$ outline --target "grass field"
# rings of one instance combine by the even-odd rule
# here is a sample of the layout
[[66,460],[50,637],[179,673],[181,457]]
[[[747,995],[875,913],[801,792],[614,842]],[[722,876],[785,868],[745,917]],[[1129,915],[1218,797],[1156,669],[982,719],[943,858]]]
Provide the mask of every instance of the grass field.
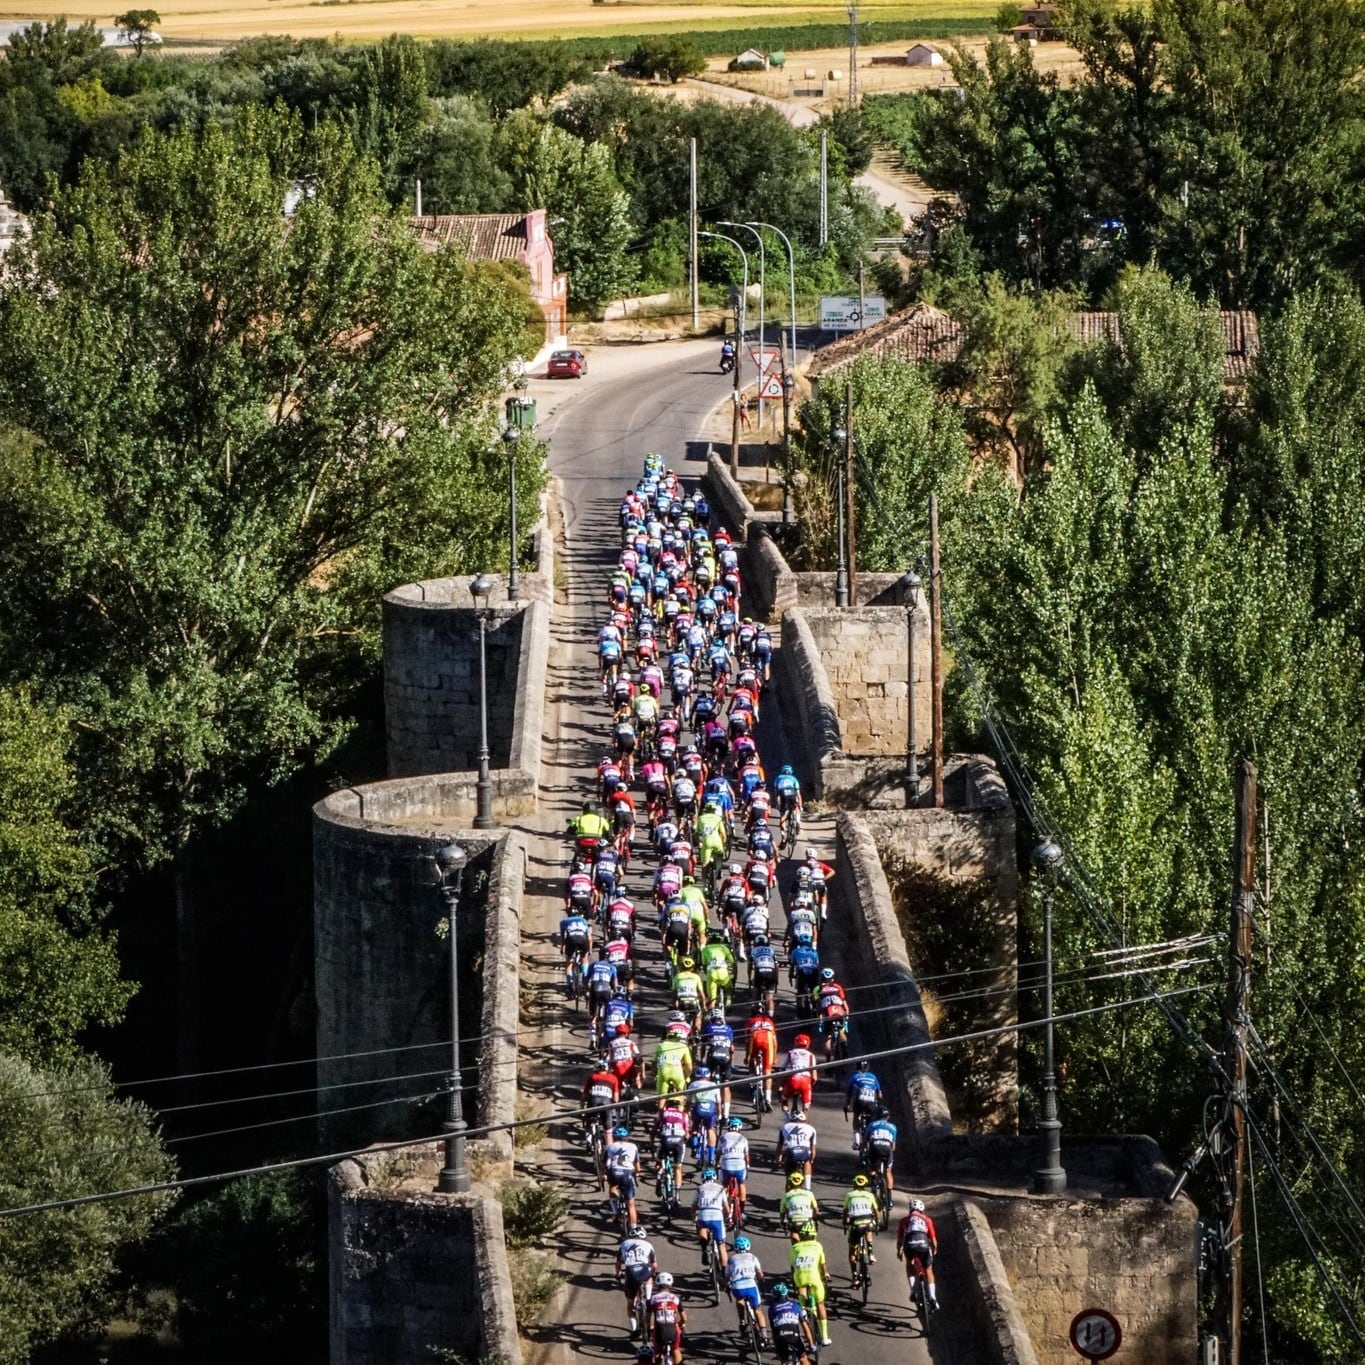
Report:
[[[846,0],[805,0],[797,5],[780,0],[685,0],[675,3],[594,3],[590,0],[238,0],[161,0],[158,30],[169,43],[220,43],[262,34],[369,39],[400,31],[421,37],[547,38],[751,28],[766,21],[784,25],[842,21]],[[942,22],[942,33],[949,34],[964,20],[979,24],[993,16],[999,0],[904,0],[900,3],[860,5],[861,20]],[[0,20],[52,19],[64,15],[72,23],[90,19],[107,26],[118,6],[102,0],[38,0],[13,10],[0,10]]]

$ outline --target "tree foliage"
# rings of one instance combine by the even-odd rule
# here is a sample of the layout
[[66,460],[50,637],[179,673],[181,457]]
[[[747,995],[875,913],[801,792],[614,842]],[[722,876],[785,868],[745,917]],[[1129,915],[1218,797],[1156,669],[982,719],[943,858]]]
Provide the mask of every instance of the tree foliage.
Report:
[[[486,406],[521,343],[524,314],[507,284],[452,253],[426,254],[384,210],[374,168],[331,128],[308,137],[287,117],[250,115],[229,128],[155,138],[123,158],[116,178],[96,165],[41,218],[0,301],[0,412],[38,439],[7,443],[0,480],[0,518],[6,526],[3,672],[22,677],[36,669],[43,689],[72,708],[81,725],[86,808],[102,836],[152,861],[174,849],[196,822],[231,812],[248,784],[280,773],[335,734],[356,666],[375,649],[378,596],[397,580],[495,559],[504,522],[500,480],[488,478],[492,414]],[[523,522],[527,526],[539,487],[538,451],[524,442]],[[288,225],[280,214],[287,188],[301,177],[308,187]]]
[[[149,1113],[142,1106],[115,1099],[108,1071],[90,1059],[77,1059],[42,1070],[0,1052],[0,1129],[5,1135],[5,1160],[0,1170],[0,1206],[7,1208],[160,1182],[174,1174],[172,1164],[160,1147]],[[0,1220],[0,1361],[5,1365],[25,1365],[35,1347],[66,1333],[100,1324],[113,1307],[111,1284],[120,1248],[145,1236],[168,1208],[169,1195],[125,1199]]]

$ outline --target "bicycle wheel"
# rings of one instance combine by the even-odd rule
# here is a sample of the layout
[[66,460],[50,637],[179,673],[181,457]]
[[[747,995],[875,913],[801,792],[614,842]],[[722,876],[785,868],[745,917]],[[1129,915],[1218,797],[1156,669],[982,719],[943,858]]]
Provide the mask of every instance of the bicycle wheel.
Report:
[[761,1074],[753,1083],[751,1090],[751,1101],[754,1112],[753,1122],[755,1129],[761,1129],[764,1111],[764,1101],[763,1084]]
[[751,1305],[746,1305],[745,1320],[745,1327],[747,1339],[746,1346],[755,1362],[760,1362],[762,1358],[761,1342],[758,1329],[757,1316]]
[[861,1293],[861,1301],[863,1305],[867,1304],[870,1287],[870,1276],[869,1253],[866,1240],[861,1240],[858,1256],[858,1276]]

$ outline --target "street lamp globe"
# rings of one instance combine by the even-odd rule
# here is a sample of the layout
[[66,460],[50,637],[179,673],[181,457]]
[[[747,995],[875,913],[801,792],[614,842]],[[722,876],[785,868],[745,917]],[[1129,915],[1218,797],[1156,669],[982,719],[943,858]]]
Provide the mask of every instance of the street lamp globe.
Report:
[[1035,846],[1031,856],[1033,864],[1038,870],[1047,876],[1054,879],[1060,874],[1064,860],[1063,850],[1050,838],[1045,838]]
[[471,581],[469,590],[477,604],[482,599],[486,600],[490,597],[493,586],[493,579],[486,574],[480,573]]
[[464,869],[468,860],[467,853],[461,845],[452,842],[442,846],[436,851],[434,858],[442,886],[449,886],[453,877]]
[[517,445],[521,437],[521,433],[519,429],[510,425],[502,431],[502,439],[509,452],[514,452]]
[[848,434],[846,429],[840,425],[832,429],[831,435],[833,440],[838,447],[842,448],[846,443]]

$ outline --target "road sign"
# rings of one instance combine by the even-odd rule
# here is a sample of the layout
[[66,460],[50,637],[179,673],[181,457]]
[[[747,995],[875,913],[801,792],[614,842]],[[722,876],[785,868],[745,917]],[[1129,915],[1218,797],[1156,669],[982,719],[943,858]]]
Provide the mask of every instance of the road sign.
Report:
[[1092,1363],[1107,1360],[1116,1353],[1122,1343],[1122,1332],[1118,1320],[1105,1309],[1090,1308],[1078,1313],[1071,1323],[1070,1332],[1070,1343],[1077,1352]]
[[772,367],[778,362],[779,353],[777,349],[769,347],[761,348],[751,347],[750,352],[756,366],[761,374],[767,374]]
[[783,395],[783,388],[780,378],[775,374],[771,374],[761,383],[759,393],[765,399],[781,399]]
[[857,296],[821,296],[820,326],[823,331],[853,331],[883,321],[886,315],[885,296],[871,294],[864,296],[861,302]]

